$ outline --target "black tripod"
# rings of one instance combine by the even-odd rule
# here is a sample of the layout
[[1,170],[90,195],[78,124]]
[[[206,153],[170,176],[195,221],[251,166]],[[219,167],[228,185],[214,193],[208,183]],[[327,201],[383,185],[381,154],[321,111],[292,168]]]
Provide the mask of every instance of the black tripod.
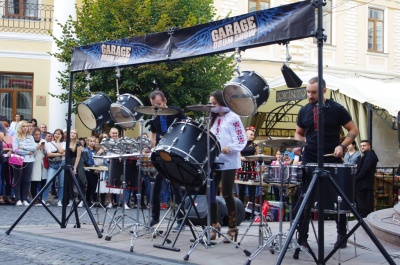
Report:
[[[70,86],[68,102],[67,132],[66,145],[66,151],[65,155],[66,159],[66,164],[58,169],[55,174],[52,178],[40,191],[35,197],[30,204],[6,232],[7,235],[9,235],[13,229],[25,215],[30,209],[34,204],[34,202],[39,200],[43,193],[56,179],[56,178],[60,173],[63,169],[65,171],[64,186],[68,187],[69,180],[72,179],[73,183],[77,189],[79,194],[81,198],[84,198],[84,195],[79,183],[72,169],[71,163],[70,152],[70,138],[71,124],[72,102],[72,96],[74,77],[72,71],[70,74]],[[40,202],[45,208],[49,213],[62,228],[66,228],[68,220],[72,213],[75,212],[76,226],[78,228],[80,228],[79,218],[77,210],[77,205],[75,200],[73,204],[73,209],[71,209],[71,213],[67,218],[66,213],[66,209],[68,202],[67,189],[64,189],[63,199],[62,206],[62,212],[61,221],[57,219],[57,218],[41,200]],[[84,206],[89,215],[90,218],[99,238],[101,238],[102,234],[98,227],[94,217],[86,201],[87,200],[83,200]]]

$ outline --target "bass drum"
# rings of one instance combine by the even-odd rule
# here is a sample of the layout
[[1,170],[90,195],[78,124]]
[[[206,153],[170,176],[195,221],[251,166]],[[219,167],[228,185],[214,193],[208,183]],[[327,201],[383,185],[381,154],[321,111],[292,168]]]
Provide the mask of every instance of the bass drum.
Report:
[[[354,206],[355,204],[355,174],[357,165],[353,164],[336,164],[324,163],[324,169],[330,172],[331,176],[341,190],[346,196]],[[338,197],[339,195],[328,179],[325,179],[324,184],[324,212],[330,214],[335,214],[339,212],[340,214],[347,213],[351,212],[349,206],[345,203],[343,198],[339,211]],[[307,176],[308,182],[310,182],[313,176],[313,174],[318,164],[314,163],[309,163],[305,165],[305,169]],[[314,201],[313,206],[316,210],[318,207],[318,189],[315,189]]]
[[[179,186],[183,186],[187,188],[198,188],[204,185],[206,179],[207,169],[207,129],[190,119],[174,122],[168,129],[167,133],[163,137],[155,148],[151,156],[152,163],[159,173],[168,179],[173,183]],[[209,158],[211,167],[215,159],[220,153],[220,146],[214,135],[210,132],[209,144],[210,156]]]
[[269,96],[269,87],[267,83],[262,76],[253,71],[242,71],[240,75],[235,77],[232,81],[228,82],[224,88],[223,93],[223,98],[227,106],[234,112],[239,115],[243,116],[247,116],[254,115],[257,111],[258,107],[263,103],[268,100]]
[[118,99],[116,103],[112,103],[110,109],[110,114],[112,119],[120,126],[124,128],[131,128],[135,127],[136,123],[143,115],[143,114],[135,112],[135,108],[139,106],[143,106],[142,102],[136,97],[130,94],[118,95]]
[[94,130],[99,127],[111,120],[111,117],[109,112],[112,101],[110,99],[107,95],[103,93],[98,93],[100,94],[95,95],[83,102],[78,105],[77,109],[78,115],[80,119],[84,126],[91,130]]

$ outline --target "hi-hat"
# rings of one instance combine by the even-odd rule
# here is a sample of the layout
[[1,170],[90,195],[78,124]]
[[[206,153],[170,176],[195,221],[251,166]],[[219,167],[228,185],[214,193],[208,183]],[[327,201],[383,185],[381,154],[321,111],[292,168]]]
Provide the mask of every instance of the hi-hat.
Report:
[[250,161],[272,161],[276,159],[276,157],[275,156],[271,156],[262,154],[257,154],[259,155],[255,155],[245,156],[246,159]]
[[178,113],[178,111],[176,109],[160,107],[156,106],[139,106],[135,108],[135,111],[143,114],[152,115],[173,115]]
[[303,147],[307,145],[307,143],[305,142],[292,139],[272,139],[268,140],[258,143],[259,146],[263,147],[282,148],[288,148]]

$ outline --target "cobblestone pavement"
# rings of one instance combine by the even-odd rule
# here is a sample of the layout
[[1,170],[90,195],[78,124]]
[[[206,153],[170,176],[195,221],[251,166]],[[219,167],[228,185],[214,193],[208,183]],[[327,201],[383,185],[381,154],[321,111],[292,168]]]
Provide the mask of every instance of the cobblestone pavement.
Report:
[[[5,233],[16,220],[26,207],[4,206],[0,206],[0,264],[29,265],[35,264],[39,265],[56,264],[121,264],[166,265],[178,264],[181,262],[165,259],[152,257],[120,250],[110,249],[105,247],[67,240],[62,240],[29,233],[25,233],[12,230],[9,236]],[[32,207],[18,223],[18,227],[29,227],[34,231],[37,227],[49,225],[57,225],[57,223],[45,209],[44,207]],[[57,216],[61,216],[61,207],[50,206],[49,209]],[[91,222],[87,215],[82,218],[82,222]],[[76,223],[74,219],[70,219],[72,223]]]
[[[105,240],[106,232],[102,233],[102,239],[98,237],[88,215],[82,215],[86,209],[79,208],[80,221],[82,225],[79,229],[74,228],[75,220],[74,216],[71,217],[65,229],[61,229],[55,219],[47,212],[45,208],[36,206],[29,209],[20,221],[16,224],[17,219],[26,208],[22,206],[0,206],[0,264],[24,265],[33,264],[43,265],[52,264],[143,264],[159,265],[186,264],[214,265],[227,264],[231,265],[246,264],[247,257],[234,244],[220,244],[224,238],[218,239],[219,243],[214,248],[206,248],[200,245],[192,252],[188,261],[184,261],[184,256],[191,246],[192,234],[189,228],[182,232],[175,247],[183,251],[178,252],[153,247],[163,242],[162,236],[153,237],[140,229],[144,236],[138,238],[134,246],[134,252],[130,252],[131,237],[128,231],[114,235],[110,241]],[[329,265],[388,264],[382,255],[371,242],[370,238],[364,235],[362,229],[357,229],[357,248],[355,248],[351,237],[347,248],[336,254],[325,264]],[[258,225],[250,227],[248,222],[243,222],[239,227],[239,236],[243,235],[248,227],[249,233],[242,242],[241,246],[253,253],[259,248]],[[324,226],[325,236],[324,246],[326,255],[331,251],[336,240],[336,226],[334,221],[326,221]],[[288,250],[281,264],[286,265],[307,265],[316,264],[314,260],[303,252],[297,261],[292,258],[294,248]],[[255,265],[275,264],[278,255],[273,253],[267,247],[250,264]],[[400,247],[385,244],[385,248],[393,258],[395,263],[400,265]],[[92,208],[95,220],[102,223],[105,213],[101,208],[97,208]],[[60,218],[62,209],[53,204],[48,208],[56,217]],[[268,223],[273,235],[278,235],[279,222]],[[126,211],[128,223],[140,213],[135,210]],[[315,237],[311,235],[308,241],[313,250],[317,251],[318,246]],[[139,223],[145,223],[143,217],[148,218],[148,211],[139,214]],[[283,233],[287,232],[290,224],[283,221]],[[111,219],[108,215],[106,222],[106,230]],[[169,239],[173,240],[177,234],[171,233]],[[17,226],[11,231],[12,224]],[[70,207],[66,207],[68,215]],[[99,209],[99,215],[95,215],[97,210]],[[202,232],[200,227],[194,228]],[[226,232],[226,226],[221,229]],[[163,210],[161,216],[167,211]],[[120,209],[117,214],[122,214]],[[7,236],[6,231],[11,233]],[[314,220],[314,225],[318,224]]]

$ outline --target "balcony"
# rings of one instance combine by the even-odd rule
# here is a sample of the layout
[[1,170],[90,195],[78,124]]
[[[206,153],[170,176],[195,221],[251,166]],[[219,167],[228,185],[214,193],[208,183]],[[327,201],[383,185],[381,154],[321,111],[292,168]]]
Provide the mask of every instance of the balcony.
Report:
[[8,0],[4,1],[0,1],[0,32],[14,32],[18,33],[39,34],[43,34],[47,35],[52,29],[53,18],[54,10],[54,6],[50,5],[34,4],[27,1],[19,1]]

